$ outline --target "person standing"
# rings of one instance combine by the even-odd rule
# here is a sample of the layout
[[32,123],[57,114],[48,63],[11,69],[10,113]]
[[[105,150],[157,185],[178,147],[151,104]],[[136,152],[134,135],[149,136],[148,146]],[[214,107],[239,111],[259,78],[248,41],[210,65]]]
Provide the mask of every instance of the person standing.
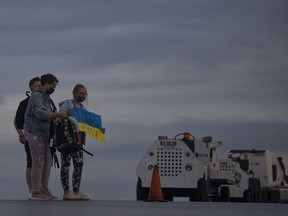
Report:
[[[80,185],[82,176],[83,160],[83,150],[81,149],[75,153],[65,154],[61,153],[61,169],[60,171],[61,183],[64,191],[63,200],[89,200],[91,199],[80,191]],[[78,109],[82,109],[87,110],[83,103],[87,98],[88,94],[85,86],[81,84],[76,84],[72,91],[73,99],[66,100],[59,103],[59,111],[64,112],[68,114],[73,116],[73,110]],[[73,191],[70,190],[69,181],[69,170],[72,159],[74,168],[72,176],[72,183]],[[79,131],[80,144],[85,145],[86,133]],[[104,133],[106,129],[101,128],[102,133]]]
[[[17,109],[15,117],[13,122],[16,130],[19,136],[19,142],[23,144],[25,149],[26,155],[26,162],[27,160],[26,167],[25,176],[27,185],[29,190],[29,195],[28,200],[31,196],[32,185],[31,180],[31,174],[32,160],[29,146],[27,141],[24,135],[24,129],[23,131],[24,123],[24,118],[29,98],[30,98],[29,91],[26,92],[27,98],[21,101]],[[29,82],[29,88],[31,92],[31,95],[40,85],[40,78],[38,77],[33,77]]]
[[183,140],[193,153],[195,152],[195,148],[194,137],[193,140],[192,141],[191,136],[193,137],[190,133],[191,132],[184,132],[182,140],[182,142]]
[[51,136],[50,131],[51,123],[52,119],[58,118],[62,119],[67,118],[67,114],[62,112],[53,111],[53,103],[50,96],[54,91],[59,81],[54,75],[50,74],[45,74],[40,77],[41,86],[34,91],[29,100],[25,114],[24,129],[24,134],[29,145],[32,158],[32,168],[31,172],[32,186],[32,191],[31,200],[52,200],[59,199],[49,191],[48,185],[51,167],[52,159],[50,149],[50,140]]

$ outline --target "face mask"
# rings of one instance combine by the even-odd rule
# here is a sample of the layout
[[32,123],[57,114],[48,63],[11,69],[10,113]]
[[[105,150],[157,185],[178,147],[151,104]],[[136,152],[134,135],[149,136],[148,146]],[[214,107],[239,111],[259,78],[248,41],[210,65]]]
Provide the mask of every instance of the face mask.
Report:
[[86,97],[84,96],[78,96],[77,99],[78,102],[82,102],[86,100]]
[[47,96],[48,95],[50,95],[56,90],[54,88],[50,88],[50,89],[46,91]]

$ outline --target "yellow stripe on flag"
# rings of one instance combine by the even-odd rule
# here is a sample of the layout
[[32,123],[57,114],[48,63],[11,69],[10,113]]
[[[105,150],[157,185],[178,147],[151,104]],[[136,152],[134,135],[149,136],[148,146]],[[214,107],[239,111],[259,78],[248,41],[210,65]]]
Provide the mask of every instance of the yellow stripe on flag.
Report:
[[82,123],[78,122],[79,126],[79,130],[86,133],[87,134],[97,141],[101,142],[105,142],[104,134],[97,128],[89,126],[89,125]]

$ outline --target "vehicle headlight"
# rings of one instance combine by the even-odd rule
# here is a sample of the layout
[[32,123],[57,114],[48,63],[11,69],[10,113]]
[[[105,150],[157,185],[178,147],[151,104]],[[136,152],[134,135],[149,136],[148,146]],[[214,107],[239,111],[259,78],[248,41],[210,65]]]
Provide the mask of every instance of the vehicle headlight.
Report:
[[185,168],[187,171],[191,171],[192,169],[192,164],[191,163],[187,163],[185,166]]
[[149,163],[146,165],[146,169],[150,171],[151,169],[152,171],[154,167],[153,164]]

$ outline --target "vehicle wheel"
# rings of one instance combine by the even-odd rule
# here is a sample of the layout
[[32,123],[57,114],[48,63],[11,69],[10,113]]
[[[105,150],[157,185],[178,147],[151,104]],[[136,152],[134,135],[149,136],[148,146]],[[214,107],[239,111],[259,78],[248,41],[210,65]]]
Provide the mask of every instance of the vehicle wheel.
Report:
[[173,201],[173,194],[168,192],[164,192],[163,196],[164,198],[164,200]]
[[268,192],[264,190],[260,190],[260,202],[263,203],[267,203],[268,201]]
[[252,198],[251,202],[256,202],[256,203],[261,201],[260,182],[261,181],[257,178],[249,178],[249,189],[251,193],[251,200]]
[[230,191],[229,187],[225,186],[223,187],[221,187],[220,190],[220,201],[225,202],[230,202]]
[[248,202],[248,203],[252,202],[252,195],[250,190],[245,190],[243,194],[243,202]]
[[196,193],[196,201],[208,201],[208,188],[207,181],[203,178],[198,181],[198,183]]
[[196,201],[196,189],[192,189],[189,196],[189,201],[191,202]]
[[253,197],[253,202],[258,203],[262,202],[261,201],[261,196],[260,191],[255,191]]
[[140,178],[138,178],[136,189],[136,197],[137,201],[142,201],[148,199],[148,196],[149,190],[145,188],[142,188],[142,182]]
[[261,190],[260,185],[260,181],[258,178],[257,185],[257,186],[255,190],[255,196],[254,194],[255,198],[255,201],[256,203],[260,203],[261,201]]

